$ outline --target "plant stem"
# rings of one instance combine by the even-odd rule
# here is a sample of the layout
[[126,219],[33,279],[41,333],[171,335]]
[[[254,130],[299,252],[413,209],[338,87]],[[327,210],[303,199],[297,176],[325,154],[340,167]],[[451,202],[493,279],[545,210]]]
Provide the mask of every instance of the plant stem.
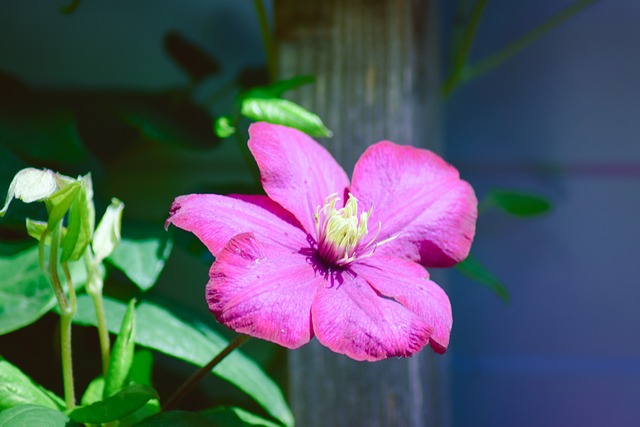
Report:
[[206,365],[198,370],[177,389],[167,400],[163,407],[163,411],[167,411],[171,409],[184,397],[207,375],[212,371],[212,369],[234,350],[240,346],[250,338],[248,335],[239,335],[232,341]]
[[263,0],[254,0],[254,4],[257,12],[263,41],[265,48],[267,59],[267,64],[269,73],[270,81],[276,81],[278,73],[277,58],[277,53],[274,41],[270,29],[267,15]]
[[86,292],[92,299],[96,313],[97,325],[101,355],[103,376],[106,377],[110,361],[110,342],[103,300],[103,270],[100,264],[96,264],[88,247],[84,255],[85,264],[87,271],[87,281]]
[[476,64],[468,68],[462,77],[463,82],[469,80],[487,72],[509,59],[548,32],[566,21],[573,16],[599,0],[578,0],[573,4],[564,9],[521,37],[500,50],[490,55]]
[[110,361],[110,345],[109,332],[107,326],[102,294],[101,292],[96,294],[92,293],[89,294],[93,300],[98,324],[98,332],[101,352],[103,376],[106,378],[107,373]]
[[[69,289],[71,302],[67,299],[59,277],[57,268],[58,262],[58,249],[60,241],[61,222],[53,228],[51,239],[50,262],[49,266],[51,283],[61,311],[61,328],[60,332],[61,340],[61,358],[65,400],[67,409],[73,409],[75,406],[75,397],[73,377],[72,352],[71,321],[75,311],[75,291],[71,282],[69,282]],[[64,274],[68,273],[67,267]]]

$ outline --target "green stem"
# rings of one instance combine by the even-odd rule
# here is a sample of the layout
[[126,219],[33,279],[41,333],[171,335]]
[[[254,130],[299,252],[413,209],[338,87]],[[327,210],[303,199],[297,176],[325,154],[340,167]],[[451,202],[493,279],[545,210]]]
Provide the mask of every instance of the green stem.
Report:
[[88,247],[84,254],[85,265],[87,272],[87,281],[86,292],[92,299],[96,314],[97,325],[99,341],[101,353],[103,377],[106,377],[110,361],[110,346],[109,331],[107,326],[106,317],[103,300],[103,271],[100,264],[96,264],[91,252]]
[[[69,283],[71,302],[67,299],[59,277],[57,268],[58,262],[58,249],[60,241],[61,223],[59,223],[53,228],[51,239],[50,262],[50,280],[61,311],[61,358],[65,400],[67,409],[73,409],[75,406],[75,395],[73,379],[72,351],[71,322],[73,316],[75,312],[75,292],[71,283]],[[65,269],[66,274],[69,269]]]
[[443,95],[447,97],[464,78],[466,66],[473,42],[483,14],[489,0],[478,0],[475,4],[468,22],[462,35],[460,43],[454,53],[451,68],[451,74],[443,86]]
[[206,376],[211,373],[212,369],[234,350],[240,346],[250,338],[248,335],[239,335],[232,341],[206,365],[199,369],[176,390],[167,400],[163,407],[163,411],[167,411],[171,409],[184,397]]
[[103,376],[106,378],[110,360],[110,345],[109,332],[107,326],[102,294],[102,292],[97,293],[89,293],[93,301],[96,313],[98,328],[98,332],[101,352]]
[[521,37],[500,50],[490,55],[469,68],[463,77],[464,81],[475,78],[491,70],[512,57],[521,51],[526,47],[554,28],[565,22],[570,18],[599,0],[579,0],[572,5],[564,9]]
[[267,64],[269,73],[270,81],[274,81],[277,79],[278,73],[277,52],[271,31],[269,25],[268,17],[266,11],[263,0],[254,0],[254,4],[257,12],[263,41],[265,48],[267,59]]

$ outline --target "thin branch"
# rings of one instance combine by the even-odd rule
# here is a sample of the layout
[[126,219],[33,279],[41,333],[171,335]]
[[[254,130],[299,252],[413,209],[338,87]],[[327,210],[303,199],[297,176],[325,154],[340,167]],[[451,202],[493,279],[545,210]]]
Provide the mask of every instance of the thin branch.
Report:
[[183,398],[206,376],[211,373],[212,369],[234,350],[240,346],[250,338],[248,335],[240,335],[232,341],[206,365],[199,369],[176,390],[173,395],[169,397],[163,407],[163,411],[167,411],[171,409]]

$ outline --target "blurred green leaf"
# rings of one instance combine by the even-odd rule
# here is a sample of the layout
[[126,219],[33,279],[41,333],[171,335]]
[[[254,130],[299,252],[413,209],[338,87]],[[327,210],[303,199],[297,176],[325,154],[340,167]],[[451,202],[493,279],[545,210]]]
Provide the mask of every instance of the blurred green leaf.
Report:
[[27,404],[27,405],[17,406],[0,412],[0,426],[5,427],[29,427],[33,426],[44,427],[81,427],[76,423],[68,418],[69,417],[61,412],[38,405]]
[[0,105],[0,144],[5,146],[29,163],[38,163],[49,162],[67,165],[83,160],[87,154],[78,131],[74,116],[68,108],[56,106],[48,106],[38,102],[29,102],[21,96],[16,102],[7,102]]
[[171,411],[156,415],[145,420],[136,426],[145,427],[164,427],[168,426],[175,427],[271,427],[281,427],[281,425],[270,421],[237,407],[221,407],[197,413],[182,411]]
[[141,290],[146,291],[154,285],[163,268],[171,252],[173,246],[172,242],[160,226],[157,231],[147,232],[142,232],[138,231],[134,238],[123,237],[118,245],[113,252],[107,259],[109,263],[121,271],[138,286]]
[[[194,326],[177,317],[165,308],[150,302],[143,301],[137,306],[135,343],[199,366],[204,366],[216,354],[223,350],[229,342],[212,330],[203,325]],[[212,373],[234,384],[250,396],[275,418],[279,420],[286,426],[294,425],[293,416],[278,386],[251,360],[246,357],[242,352],[234,351]],[[77,303],[77,311],[74,322],[84,325],[96,326],[95,313],[91,299],[85,295],[79,295]],[[107,316],[109,330],[113,332],[118,331],[118,322],[124,317],[125,307],[123,303],[107,298],[104,302]]]
[[134,338],[135,336],[135,300],[131,300],[127,306],[127,310],[121,324],[120,331],[113,346],[109,361],[109,365],[105,381],[103,397],[107,398],[113,395],[121,389],[125,384],[133,361],[135,344]]
[[241,114],[255,121],[265,121],[270,123],[284,125],[298,129],[312,136],[321,137],[329,137],[333,134],[323,123],[319,117],[300,106],[288,100],[273,98],[247,98],[242,100],[241,109]]
[[489,199],[491,202],[506,212],[516,216],[525,217],[541,215],[547,213],[551,207],[551,203],[542,197],[535,195],[521,192],[498,190],[494,190],[490,192]]
[[[28,404],[32,404],[57,410],[65,408],[64,402],[58,397],[36,384],[26,375],[19,369],[4,359],[0,358],[0,411],[20,405]],[[5,424],[0,423],[0,426]]]
[[69,415],[71,419],[77,422],[95,424],[105,423],[115,421],[123,418],[133,413],[143,406],[151,399],[158,398],[157,392],[153,389],[147,386],[139,385],[133,385],[125,388],[116,394],[99,402],[73,410]]
[[90,382],[81,399],[82,406],[87,406],[102,400],[104,392],[104,388],[105,382],[104,377],[100,376]]
[[315,77],[308,75],[301,75],[299,76],[295,76],[289,79],[281,80],[267,85],[259,86],[250,89],[240,95],[241,101],[246,99],[255,98],[280,98],[287,91],[297,88],[306,84],[310,84],[315,82]]
[[229,427],[246,427],[250,426],[265,427],[280,427],[280,425],[265,419],[243,409],[236,407],[222,407],[220,408],[216,408],[202,412],[213,425]]
[[193,42],[184,37],[183,35],[175,31],[170,31],[165,34],[163,41],[163,45],[165,50],[177,65],[181,67],[190,77],[194,82],[198,82],[207,77],[215,74],[219,72],[220,66],[217,60],[210,54]]
[[[130,371],[129,379],[131,383],[151,386],[152,382],[153,354],[147,350],[136,351]],[[158,399],[152,399],[137,411],[129,416],[119,421],[121,427],[126,427],[135,425],[140,421],[160,412],[160,403]]]
[[510,298],[509,294],[505,286],[490,272],[476,260],[473,256],[469,255],[466,259],[459,263],[455,266],[457,270],[466,276],[486,286],[498,295],[504,302],[508,302]]
[[34,322],[51,309],[56,301],[48,280],[39,267],[38,250],[37,245],[14,255],[0,256],[0,335],[19,329]]
[[[32,246],[14,254],[0,254],[0,335],[8,333],[26,326],[34,322],[51,309],[55,304],[55,298],[48,279],[42,272],[39,265],[38,252],[37,246]],[[78,263],[71,263],[70,267],[75,288],[82,286],[86,280],[86,272],[83,266]]]
[[130,370],[130,376],[129,378],[131,382],[138,384],[152,386],[153,355],[151,351],[145,350],[140,350],[135,352],[132,364]]
[[221,138],[226,138],[232,135],[236,132],[236,128],[232,125],[232,119],[228,116],[220,116],[215,120],[214,125],[214,131],[217,136]]
[[167,412],[163,412],[145,419],[136,425],[136,427],[224,427],[212,423],[203,415],[196,413],[184,411],[171,411]]

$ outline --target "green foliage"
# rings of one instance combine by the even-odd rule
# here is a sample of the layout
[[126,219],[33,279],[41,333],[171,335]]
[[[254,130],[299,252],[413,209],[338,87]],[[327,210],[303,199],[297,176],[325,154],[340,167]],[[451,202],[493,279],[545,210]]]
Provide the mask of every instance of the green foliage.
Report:
[[109,366],[105,380],[103,395],[106,398],[111,396],[123,388],[128,377],[133,360],[135,343],[134,339],[135,335],[135,300],[131,300],[128,305],[124,316],[122,322],[120,330],[112,349]]
[[38,405],[29,404],[14,407],[0,412],[0,426],[5,427],[28,427],[32,426],[45,427],[80,427],[80,425],[73,421],[66,415],[56,410]]
[[63,238],[61,243],[62,253],[60,259],[61,262],[74,261],[80,259],[90,242],[93,232],[91,215],[92,211],[88,203],[94,203],[87,198],[87,189],[82,184],[76,198],[69,208],[67,224],[67,232]]
[[288,100],[275,98],[246,98],[242,100],[241,111],[242,115],[254,120],[289,126],[300,130],[312,136],[323,137],[329,137],[333,134],[324,124],[319,116]]
[[228,116],[220,116],[215,120],[214,125],[214,131],[217,136],[221,138],[226,138],[232,135],[236,132],[236,128],[233,124],[233,119]]
[[[34,383],[31,379],[15,366],[0,357],[0,411],[20,405],[31,404],[56,410],[64,408],[64,403],[61,399],[51,392]],[[5,424],[0,423],[0,426]]]
[[[37,246],[31,246],[19,252],[7,254],[0,253],[0,335],[8,333],[29,325],[37,320],[55,305],[55,297],[48,279],[39,266],[38,251]],[[78,288],[82,287],[86,281],[86,270],[78,263],[71,263],[70,268],[74,286]]]
[[497,190],[492,190],[489,196],[490,202],[504,211],[515,216],[526,217],[542,215],[548,212],[551,208],[551,203],[542,197],[535,195],[521,192]]
[[51,309],[56,301],[48,280],[39,265],[38,250],[35,245],[14,255],[0,255],[0,335],[17,330],[34,322]]
[[198,413],[187,412],[183,411],[175,411],[165,412],[146,419],[137,425],[140,427],[213,427],[280,427],[280,425],[239,408],[235,407],[222,407]]
[[92,380],[87,387],[81,399],[82,406],[87,406],[102,400],[104,392],[104,388],[105,382],[104,377],[100,376]]
[[456,265],[456,269],[461,273],[470,278],[486,286],[500,297],[503,301],[508,302],[510,298],[509,294],[506,288],[499,279],[498,279],[476,259],[473,256],[469,255],[466,259]]
[[77,422],[95,424],[105,423],[119,420],[127,416],[132,414],[142,407],[151,399],[158,398],[157,392],[153,389],[147,386],[139,385],[132,385],[123,389],[114,395],[103,400],[84,407],[80,407],[72,411],[69,415],[71,419]]
[[[136,308],[136,332],[135,341],[138,345],[149,348],[199,366],[203,366],[211,359],[211,355],[219,353],[229,342],[206,326],[190,324],[174,315],[169,309],[144,300]],[[255,363],[237,350],[229,355],[225,361],[216,367],[213,373],[237,386],[250,396],[271,415],[287,426],[293,425],[293,417],[279,388]],[[125,312],[125,304],[105,297],[105,309],[107,313],[108,327],[111,332],[116,332]],[[77,302],[78,307],[74,322],[84,325],[96,325],[94,308],[88,296],[80,295]]]
[[160,227],[156,231],[140,230],[131,238],[123,237],[120,242],[111,255],[107,258],[107,262],[123,272],[126,276],[142,290],[145,291],[151,288],[155,283],[163,268],[171,252],[173,245],[167,234]]

